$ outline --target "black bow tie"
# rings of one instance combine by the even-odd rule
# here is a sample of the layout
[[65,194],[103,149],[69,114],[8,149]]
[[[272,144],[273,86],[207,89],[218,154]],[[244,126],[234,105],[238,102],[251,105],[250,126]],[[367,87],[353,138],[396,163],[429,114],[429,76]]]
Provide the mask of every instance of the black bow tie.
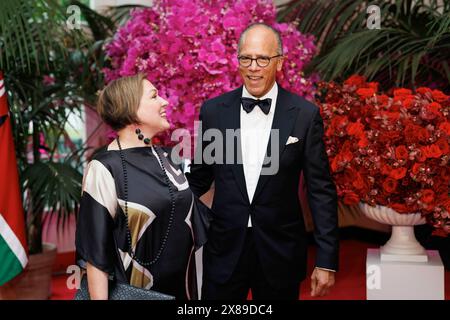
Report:
[[272,99],[268,98],[261,100],[256,100],[251,98],[241,97],[241,101],[243,108],[247,113],[251,112],[254,108],[255,106],[259,106],[262,111],[267,115],[269,113],[271,105],[271,100]]

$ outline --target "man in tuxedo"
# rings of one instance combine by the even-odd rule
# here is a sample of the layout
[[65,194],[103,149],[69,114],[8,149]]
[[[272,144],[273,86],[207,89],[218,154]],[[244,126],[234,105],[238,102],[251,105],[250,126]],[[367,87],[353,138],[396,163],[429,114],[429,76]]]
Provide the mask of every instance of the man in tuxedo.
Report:
[[[337,205],[336,189],[330,174],[328,161],[323,142],[323,123],[318,107],[302,98],[281,88],[276,82],[276,73],[282,69],[283,57],[281,38],[277,31],[264,24],[253,24],[241,34],[238,51],[239,71],[245,86],[207,101],[202,106],[200,116],[202,127],[196,151],[204,157],[207,148],[213,141],[208,142],[203,136],[209,129],[219,130],[224,138],[223,148],[211,153],[217,158],[215,162],[208,161],[194,162],[188,175],[191,189],[198,197],[206,193],[214,181],[215,191],[212,206],[213,215],[203,255],[203,299],[234,299],[245,300],[250,288],[254,299],[276,299],[291,300],[299,298],[299,285],[306,275],[307,238],[298,193],[299,180],[302,172],[306,183],[310,208],[315,226],[314,234],[317,245],[315,268],[311,276],[311,295],[324,296],[333,284],[338,266]],[[226,130],[237,130],[234,136],[227,135]],[[234,162],[225,161],[231,152]]]

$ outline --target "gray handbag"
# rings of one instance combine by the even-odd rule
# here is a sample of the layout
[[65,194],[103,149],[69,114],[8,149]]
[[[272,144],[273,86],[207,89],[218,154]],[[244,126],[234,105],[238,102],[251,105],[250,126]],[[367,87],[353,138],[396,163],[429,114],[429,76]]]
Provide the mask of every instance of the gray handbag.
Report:
[[[108,287],[109,291],[108,295],[109,295],[108,299],[111,300],[175,300],[175,297],[170,295],[151,290],[135,287],[131,285],[115,281],[109,281]],[[90,297],[88,287],[87,276],[84,276],[81,281],[80,287],[77,291],[74,300],[90,300]]]

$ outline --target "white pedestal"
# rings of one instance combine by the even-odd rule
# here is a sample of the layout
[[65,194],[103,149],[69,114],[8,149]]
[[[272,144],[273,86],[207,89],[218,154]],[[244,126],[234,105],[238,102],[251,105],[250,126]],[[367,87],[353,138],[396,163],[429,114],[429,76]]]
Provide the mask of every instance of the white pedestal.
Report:
[[367,300],[444,300],[445,295],[444,286],[444,267],[438,252],[434,250],[427,250],[428,262],[381,261],[380,256],[380,249],[368,249],[366,265],[366,286]]

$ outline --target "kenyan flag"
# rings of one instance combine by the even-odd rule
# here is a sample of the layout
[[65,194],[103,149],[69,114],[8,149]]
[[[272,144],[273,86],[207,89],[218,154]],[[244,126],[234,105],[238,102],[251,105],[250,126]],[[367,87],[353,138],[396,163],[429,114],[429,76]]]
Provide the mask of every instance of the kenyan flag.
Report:
[[26,245],[24,215],[21,201],[16,159],[12,135],[11,124],[8,116],[7,97],[3,79],[3,75],[0,70],[0,286],[1,286],[19,274],[25,267],[28,261],[26,251]]

